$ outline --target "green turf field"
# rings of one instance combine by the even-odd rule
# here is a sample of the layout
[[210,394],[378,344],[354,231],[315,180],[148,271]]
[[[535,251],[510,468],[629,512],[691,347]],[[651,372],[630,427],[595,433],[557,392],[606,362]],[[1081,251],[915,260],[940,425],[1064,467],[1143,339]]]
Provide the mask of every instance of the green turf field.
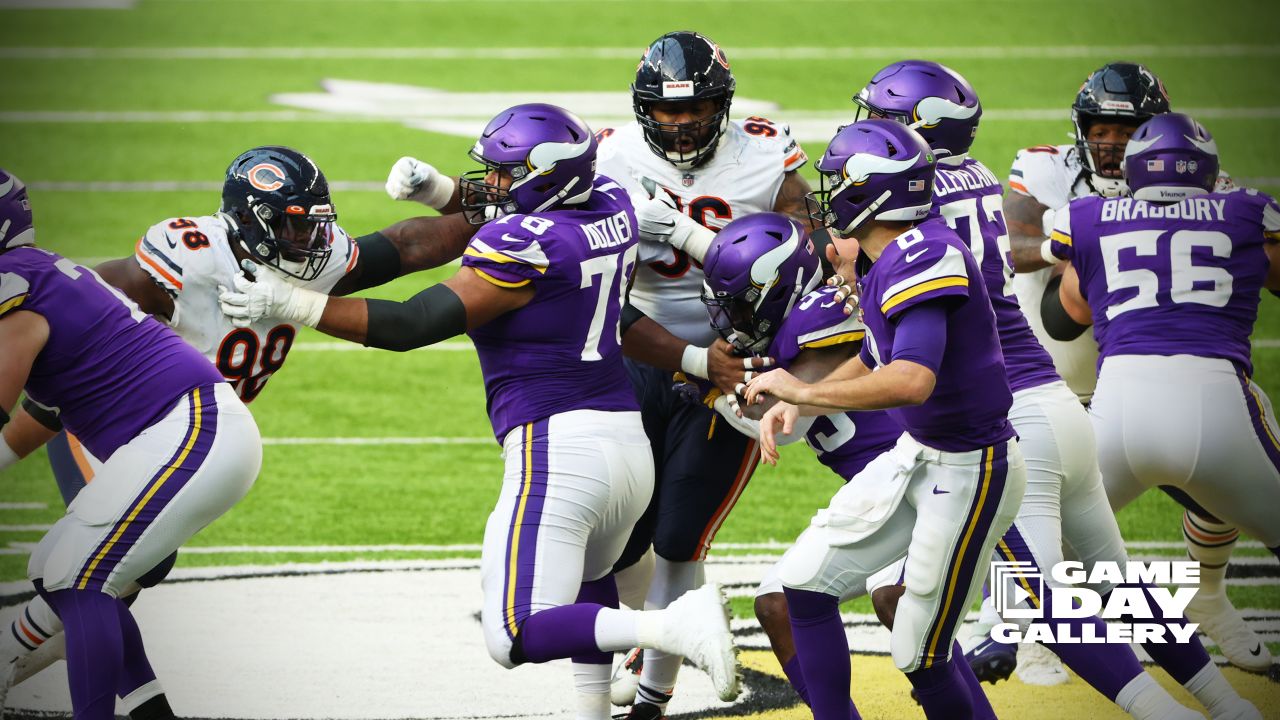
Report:
[[[468,169],[469,138],[407,126],[415,117],[370,116],[354,105],[329,113],[272,101],[274,95],[322,93],[323,80],[391,83],[459,93],[624,93],[644,45],[664,32],[690,25],[724,46],[738,81],[738,97],[777,104],[769,113],[774,121],[852,115],[849,98],[878,67],[908,55],[941,60],[964,74],[980,92],[986,114],[973,154],[1001,174],[1021,146],[1067,142],[1069,103],[1088,72],[1112,59],[1144,61],[1163,78],[1177,108],[1196,112],[1217,138],[1225,169],[1246,184],[1280,193],[1280,79],[1273,4],[1240,1],[1219,12],[1186,0],[979,2],[884,1],[582,2],[570,1],[328,0],[144,0],[127,9],[0,10],[0,55],[5,65],[0,118],[0,164],[29,183],[41,245],[87,263],[127,255],[146,227],[167,217],[211,213],[218,204],[217,188],[229,159],[254,144],[285,143],[307,152],[342,190],[334,193],[342,226],[359,235],[413,214],[418,207],[390,201],[379,187],[400,155],[415,155],[452,174]],[[340,349],[317,333],[301,334],[286,367],[251,406],[268,444],[259,484],[241,504],[191,543],[220,551],[182,556],[182,565],[433,557],[475,550],[426,547],[392,550],[370,546],[475,546],[499,482],[501,461],[487,424],[478,363],[466,349],[393,353]],[[791,540],[838,484],[805,447],[792,446],[778,468],[761,467],[717,540],[745,544]],[[0,477],[0,502],[45,504],[43,508],[0,509],[0,582],[24,577],[27,548],[62,511],[44,458],[32,457]],[[1121,513],[1126,539],[1169,544],[1146,552],[1176,553],[1181,541],[1180,512],[1163,496],[1149,494]],[[1265,296],[1254,353],[1258,381],[1274,397],[1280,390],[1280,314]],[[1280,611],[1280,585],[1232,587],[1241,606]],[[452,272],[447,268],[396,281],[373,295],[400,299]],[[823,141],[801,136],[810,158],[821,155]],[[290,546],[334,546],[331,554],[299,553]],[[624,103],[603,114],[624,119],[631,109]]]

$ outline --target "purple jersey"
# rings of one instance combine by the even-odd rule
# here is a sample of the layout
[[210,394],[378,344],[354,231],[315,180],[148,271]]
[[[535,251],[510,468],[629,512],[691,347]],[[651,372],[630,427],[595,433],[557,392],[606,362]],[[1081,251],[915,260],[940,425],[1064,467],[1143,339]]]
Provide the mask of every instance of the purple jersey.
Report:
[[[868,462],[893,447],[902,433],[902,428],[884,411],[842,413],[817,417],[804,438],[822,463],[846,480],[860,472]],[[866,331],[855,316],[845,316],[842,302],[834,299],[835,287],[822,287],[806,295],[782,322],[768,351],[782,368],[788,368],[805,349],[830,347],[844,343],[862,343]]]
[[1068,211],[1058,213],[1051,239],[1054,254],[1070,260],[1079,276],[1081,295],[1090,303],[1101,360],[1114,355],[1189,355],[1230,360],[1251,374],[1250,339],[1269,264],[1264,245],[1280,239],[1280,206],[1269,196],[1251,189],[1195,196],[1178,203],[1161,204],[1128,198],[1084,197],[1072,201]]
[[1010,242],[1003,214],[1003,188],[999,180],[979,161],[969,158],[957,166],[938,164],[934,184],[934,203],[930,217],[942,217],[967,245],[981,269],[986,289],[996,316],[996,324],[1010,385],[1013,393],[1060,380],[1051,357],[1034,335],[1019,305],[1013,286],[1014,271],[1012,263]]
[[636,262],[638,233],[633,210],[626,191],[609,179],[598,175],[588,202],[570,209],[506,216],[479,229],[467,248],[461,261],[485,279],[504,288],[532,285],[536,294],[529,304],[468,332],[478,352],[486,388],[489,416],[499,442],[513,427],[572,410],[635,411],[639,408],[621,360],[620,317],[629,281]]
[[0,254],[0,316],[15,310],[27,310],[42,315],[50,327],[47,343],[35,361],[25,387],[26,394],[39,404],[58,409],[64,426],[81,441],[95,457],[103,461],[170,410],[182,395],[197,387],[224,382],[221,375],[208,360],[168,328],[146,314],[92,271],[53,253],[32,247],[23,247]]
[[859,281],[863,319],[870,333],[862,357],[872,365],[887,365],[893,357],[896,322],[900,315],[923,303],[940,303],[948,308],[946,345],[931,396],[922,405],[892,409],[888,411],[913,438],[938,450],[960,452],[976,450],[1008,440],[1015,435],[1007,417],[1012,402],[994,317],[979,267],[963,241],[939,218],[918,225],[891,242]]

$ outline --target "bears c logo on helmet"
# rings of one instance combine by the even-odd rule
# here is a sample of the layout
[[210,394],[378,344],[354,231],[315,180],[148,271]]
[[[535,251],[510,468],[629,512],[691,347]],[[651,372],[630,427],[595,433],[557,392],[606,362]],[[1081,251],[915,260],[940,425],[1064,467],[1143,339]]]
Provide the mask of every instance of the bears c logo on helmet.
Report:
[[273,191],[282,187],[286,178],[284,171],[276,165],[269,163],[260,163],[249,170],[246,177],[252,186],[263,191]]

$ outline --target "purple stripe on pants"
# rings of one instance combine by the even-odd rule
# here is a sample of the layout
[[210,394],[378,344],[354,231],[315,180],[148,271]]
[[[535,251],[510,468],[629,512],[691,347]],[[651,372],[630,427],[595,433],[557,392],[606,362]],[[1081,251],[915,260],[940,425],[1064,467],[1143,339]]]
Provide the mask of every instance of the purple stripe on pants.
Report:
[[[504,598],[504,626],[509,637],[513,640],[531,611],[533,590],[535,585],[538,550],[538,538],[548,485],[548,436],[549,420],[526,424],[521,448],[522,458],[522,477],[521,490],[514,507],[507,551],[507,574]],[[515,578],[511,577],[514,550]],[[510,587],[514,581],[514,593]]]
[[[214,386],[203,386],[189,393],[189,414],[188,427],[183,439],[171,458],[156,472],[94,552],[80,574],[77,588],[82,589],[101,590],[107,581],[138,540],[201,467],[208,456],[217,432],[218,407],[216,403]],[[200,425],[197,429],[197,412]]]
[[[963,524],[960,537],[944,573],[943,598],[951,590],[950,601],[941,606],[925,637],[926,641],[921,658],[920,668],[924,669],[946,660],[958,623],[967,608],[968,592],[979,563],[990,558],[991,548],[986,542],[1005,490],[1008,470],[1007,442],[1003,442],[984,450],[978,472],[985,476],[987,460],[991,461],[991,476],[986,482],[986,493],[980,483]],[[968,543],[962,542],[967,534]]]

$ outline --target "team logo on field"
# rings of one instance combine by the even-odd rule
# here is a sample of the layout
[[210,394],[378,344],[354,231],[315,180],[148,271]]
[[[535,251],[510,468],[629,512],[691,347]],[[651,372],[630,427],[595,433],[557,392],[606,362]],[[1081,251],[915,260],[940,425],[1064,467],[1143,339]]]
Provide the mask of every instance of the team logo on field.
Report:
[[[1201,565],[1193,561],[1129,562],[1123,566],[1115,562],[1098,562],[1087,572],[1082,562],[1069,561],[1058,563],[1048,572],[1054,583],[1047,583],[1043,573],[1028,561],[996,561],[991,563],[990,586],[994,606],[1004,621],[992,627],[992,636],[1002,643],[1100,644],[1105,643],[1188,643],[1199,625],[1185,621],[1185,609],[1198,591]],[[1093,617],[1108,621],[1101,635],[1094,624],[1081,625],[1078,636],[1068,624],[1054,624],[1046,621]],[[1078,586],[1087,583],[1094,587],[1108,583],[1113,589],[1105,596],[1094,589]]]
[[249,170],[246,177],[252,186],[262,191],[273,191],[283,187],[286,176],[283,170],[273,163],[260,163]]

